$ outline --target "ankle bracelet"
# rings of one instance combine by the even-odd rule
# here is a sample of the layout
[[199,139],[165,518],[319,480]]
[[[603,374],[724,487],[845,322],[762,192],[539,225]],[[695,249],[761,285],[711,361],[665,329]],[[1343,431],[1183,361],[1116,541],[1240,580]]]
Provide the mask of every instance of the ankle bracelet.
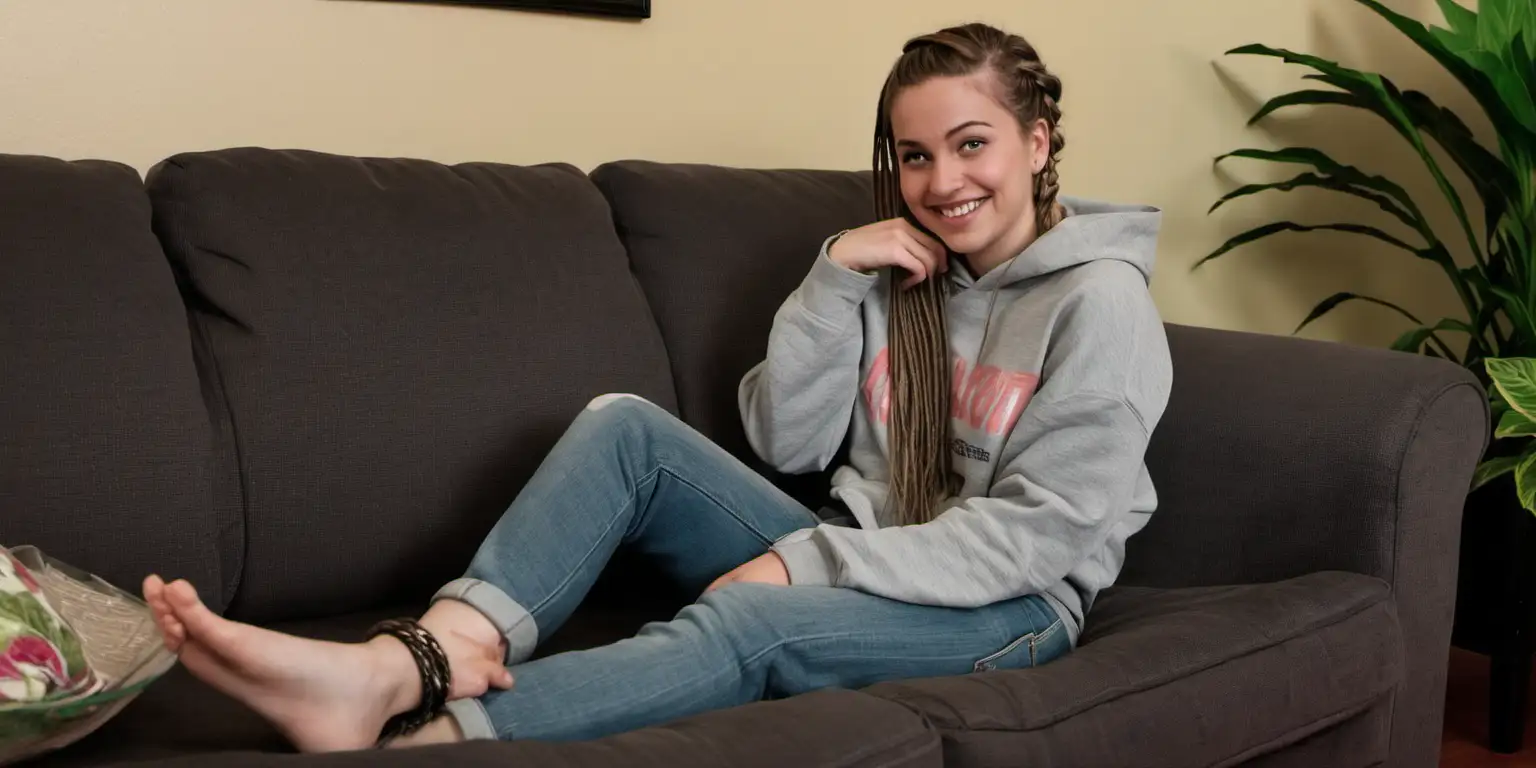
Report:
[[372,627],[368,634],[368,639],[385,634],[400,640],[411,653],[421,679],[421,700],[416,708],[392,717],[387,721],[378,742],[381,745],[390,740],[419,730],[444,711],[448,698],[451,675],[447,655],[432,635],[414,618],[402,618],[382,621]]

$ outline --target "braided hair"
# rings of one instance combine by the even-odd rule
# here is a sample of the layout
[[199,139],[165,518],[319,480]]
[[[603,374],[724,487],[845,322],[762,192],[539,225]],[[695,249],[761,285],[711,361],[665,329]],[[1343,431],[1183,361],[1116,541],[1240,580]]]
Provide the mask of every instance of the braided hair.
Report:
[[[908,40],[889,74],[879,99],[874,140],[874,193],[877,220],[905,217],[915,228],[923,229],[901,197],[895,141],[890,118],[892,104],[901,90],[935,77],[961,77],[990,70],[998,99],[1025,127],[1043,119],[1050,131],[1049,157],[1033,182],[1037,237],[1061,222],[1064,212],[1058,201],[1057,157],[1066,142],[1059,128],[1062,81],[1047,70],[1033,46],[1023,38],[980,23],[948,28]],[[890,503],[897,525],[919,524],[931,520],[940,502],[959,492],[959,479],[949,468],[949,422],[952,375],[945,309],[946,295],[942,281],[929,279],[906,291],[891,290],[889,325],[890,454],[891,458]]]

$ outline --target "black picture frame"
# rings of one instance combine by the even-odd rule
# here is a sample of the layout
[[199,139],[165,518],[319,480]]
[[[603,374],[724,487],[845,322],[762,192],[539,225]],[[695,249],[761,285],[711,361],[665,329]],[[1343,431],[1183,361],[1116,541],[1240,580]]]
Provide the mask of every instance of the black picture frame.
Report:
[[416,2],[432,4],[459,5],[599,16],[644,19],[651,18],[651,0],[391,0],[397,2]]

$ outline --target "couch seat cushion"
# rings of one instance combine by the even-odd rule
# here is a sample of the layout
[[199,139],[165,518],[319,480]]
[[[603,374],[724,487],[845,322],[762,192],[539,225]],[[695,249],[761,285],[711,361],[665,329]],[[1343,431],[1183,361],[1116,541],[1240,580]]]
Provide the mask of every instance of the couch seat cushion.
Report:
[[[318,756],[297,756],[284,739],[252,711],[206,686],[179,666],[101,729],[83,741],[37,761],[34,768],[60,768],[128,764],[147,759],[166,766],[312,766],[319,768],[386,765],[545,766],[555,767],[664,768],[801,765],[808,766],[878,765],[893,768],[941,768],[942,752],[938,735],[918,716],[897,704],[851,691],[832,691],[693,717],[674,723],[584,743],[473,743],[442,748],[380,752],[367,751]],[[540,649],[539,655],[590,647],[631,635],[646,621],[657,617],[657,607],[635,608],[630,605],[586,606]],[[420,614],[418,607],[402,607],[334,618],[279,624],[272,628],[309,637],[340,641],[357,641],[375,621],[395,616]]]
[[[1321,572],[1276,583],[1187,589],[1115,588],[1105,592],[1092,611],[1081,644],[1072,654],[1036,669],[884,684],[867,692],[904,704],[924,716],[945,735],[946,766],[1081,765],[1125,764],[1131,755],[1140,766],[1226,765],[1284,747],[1355,716],[1390,695],[1403,673],[1401,638],[1394,603],[1384,581],[1356,574]],[[1377,760],[1386,758],[1385,728],[1373,744]]]

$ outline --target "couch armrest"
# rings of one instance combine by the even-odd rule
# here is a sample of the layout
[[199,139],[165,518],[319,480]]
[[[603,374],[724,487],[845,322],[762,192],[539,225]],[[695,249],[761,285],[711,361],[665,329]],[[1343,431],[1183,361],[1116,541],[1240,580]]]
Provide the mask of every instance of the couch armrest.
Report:
[[1190,586],[1273,581],[1322,570],[1345,570],[1375,576],[1394,584],[1430,574],[1443,587],[1454,583],[1461,510],[1472,472],[1489,436],[1487,396],[1468,370],[1442,360],[1385,350],[1294,338],[1169,325],[1168,334],[1174,365],[1174,386],[1168,410],[1153,439],[1147,459],[1160,501],[1148,527],[1130,540],[1122,585]]
[[1431,765],[1438,750],[1446,664],[1457,582],[1462,509],[1473,471],[1491,434],[1486,393],[1469,371],[1448,362],[1422,356],[1335,343],[1169,325],[1175,380],[1170,406],[1150,446],[1148,461],[1161,503],[1146,529],[1130,540],[1121,584],[1170,587],[1275,581],[1317,571],[1342,570],[1378,577],[1391,586],[1404,637],[1406,674],[1393,717],[1393,765]]

